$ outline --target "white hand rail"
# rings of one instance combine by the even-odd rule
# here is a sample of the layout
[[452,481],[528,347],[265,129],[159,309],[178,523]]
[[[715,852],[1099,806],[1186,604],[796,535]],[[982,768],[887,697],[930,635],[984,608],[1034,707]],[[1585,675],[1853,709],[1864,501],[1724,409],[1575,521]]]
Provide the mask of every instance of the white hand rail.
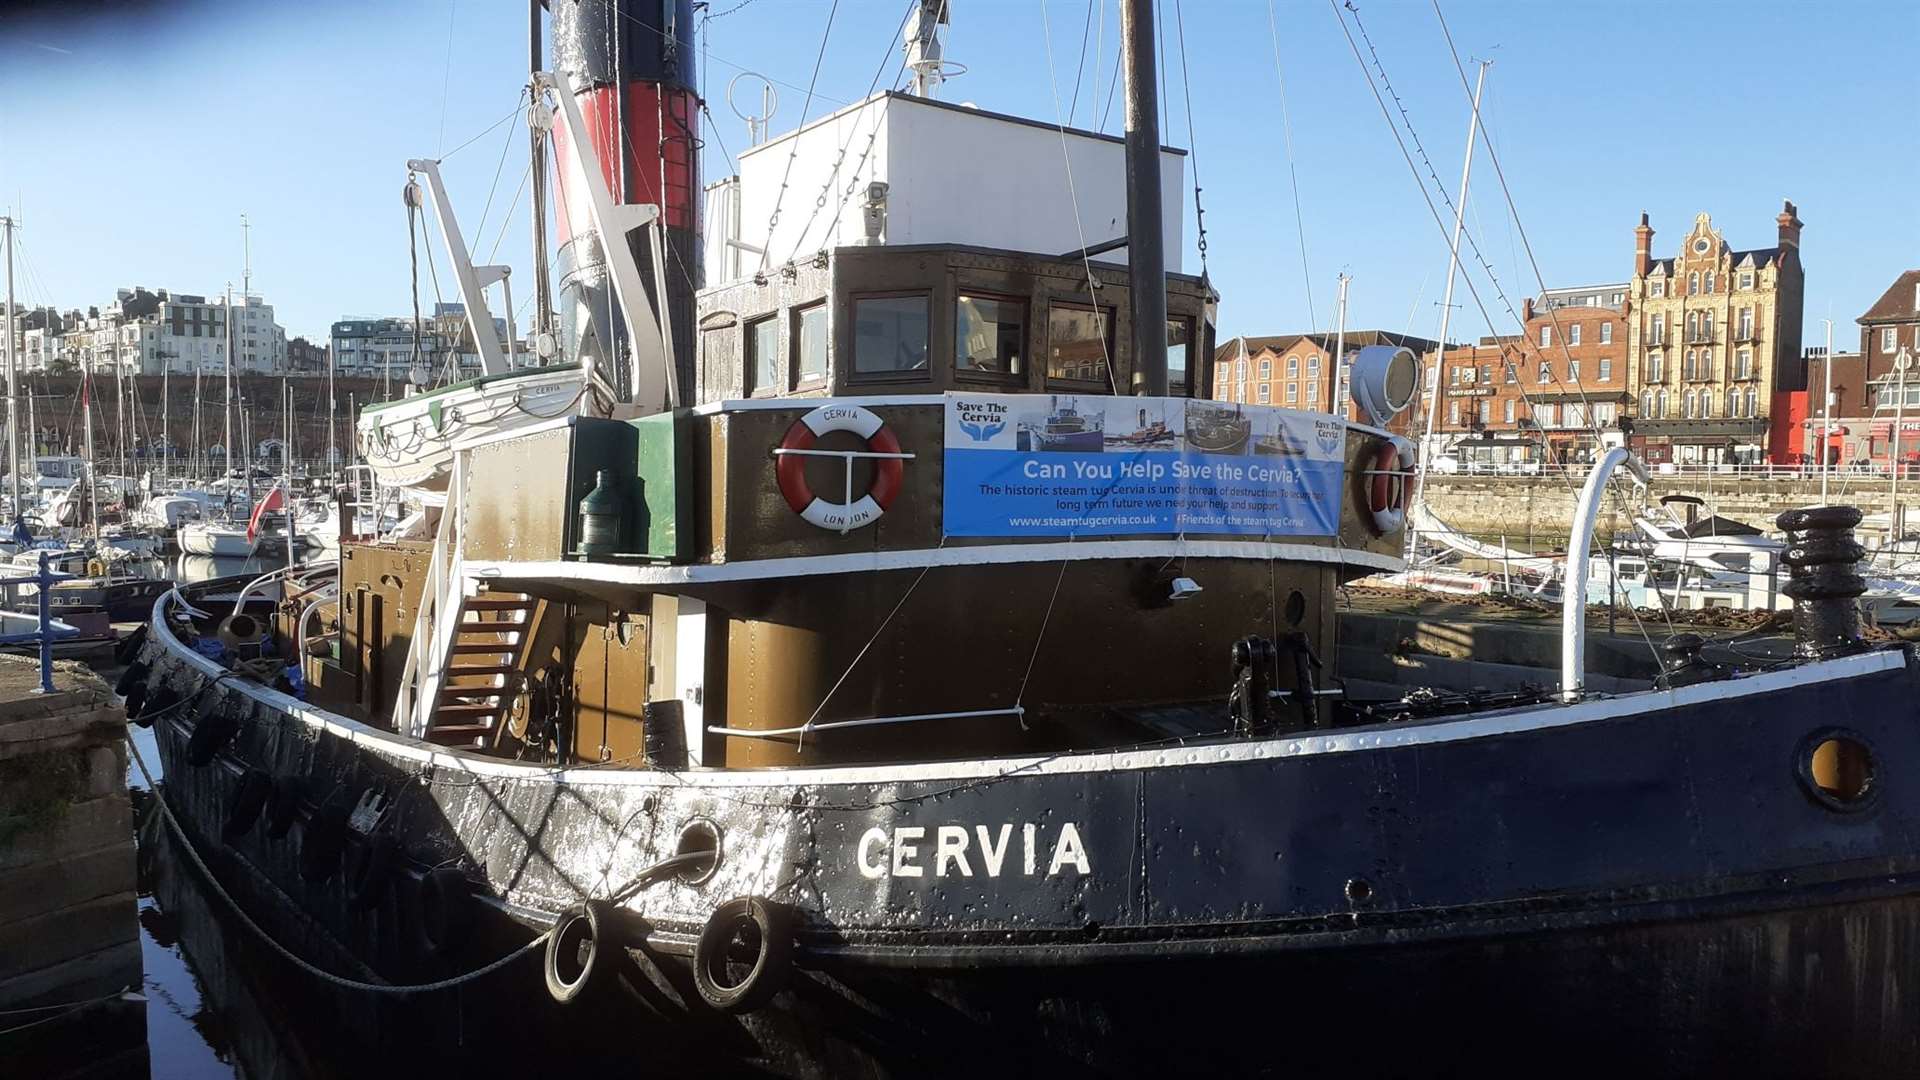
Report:
[[1624,464],[1643,488],[1649,480],[1646,467],[1624,447],[1609,448],[1592,468],[1583,487],[1573,521],[1566,562],[1566,582],[1563,592],[1561,698],[1567,702],[1578,701],[1584,692],[1584,673],[1586,614],[1586,583],[1590,553],[1596,521],[1609,476],[1617,466]]

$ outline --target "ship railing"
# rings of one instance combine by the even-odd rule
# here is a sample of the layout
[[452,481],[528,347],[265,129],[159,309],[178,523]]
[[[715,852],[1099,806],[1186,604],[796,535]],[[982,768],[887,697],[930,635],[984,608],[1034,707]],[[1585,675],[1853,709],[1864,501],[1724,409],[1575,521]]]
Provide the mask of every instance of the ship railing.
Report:
[[436,533],[392,717],[393,728],[421,738],[429,728],[460,619],[460,611],[468,584],[459,555],[459,530],[467,454],[459,451],[454,456],[447,498]]
[[744,729],[721,725],[711,725],[706,728],[707,733],[729,737],[755,739],[803,738],[809,734],[844,729],[926,721],[964,719],[1004,716],[1024,717],[1026,710],[1020,704],[1009,707],[861,718],[857,719],[826,721],[812,721],[792,727],[769,729]]

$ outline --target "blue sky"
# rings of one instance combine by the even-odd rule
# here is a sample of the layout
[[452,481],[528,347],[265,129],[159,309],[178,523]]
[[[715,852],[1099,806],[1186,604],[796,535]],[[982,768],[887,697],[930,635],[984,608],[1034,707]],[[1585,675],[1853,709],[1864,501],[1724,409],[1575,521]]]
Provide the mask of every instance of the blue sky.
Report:
[[[242,276],[241,213],[252,221],[254,279],[291,333],[321,336],[343,315],[404,313],[410,305],[402,189],[407,157],[447,153],[511,112],[525,72],[525,9],[517,0],[151,3],[100,16],[101,4],[47,5],[62,15],[0,17],[0,203],[23,216],[20,301],[84,307],[131,283],[213,293]],[[1782,198],[1794,199],[1805,222],[1808,344],[1831,309],[1840,345],[1858,341],[1852,320],[1920,256],[1920,5],[1904,0],[1803,4],[1442,0],[1461,54],[1494,58],[1483,113],[1548,285],[1623,280],[1631,270],[1633,224],[1650,211],[1659,255],[1671,255],[1696,212],[1709,211],[1735,248],[1770,246]],[[1194,147],[1207,213],[1210,270],[1222,294],[1221,337],[1328,326],[1338,271],[1353,275],[1349,325],[1434,333],[1447,250],[1326,0],[1275,0],[1274,9],[1313,294],[1309,320],[1266,2],[1245,0],[1164,0],[1170,144]],[[1075,124],[1097,126],[1115,56],[1115,0],[1074,0],[955,0],[947,55],[970,68],[943,96],[1054,122],[1071,99],[1084,31],[1089,41]],[[718,129],[708,133],[706,177],[730,172],[720,145],[740,149],[745,130],[723,100],[728,79],[749,68],[784,83],[775,130],[796,124],[831,0],[756,0],[708,25],[706,88]],[[1429,2],[1360,2],[1360,15],[1446,187],[1457,184],[1468,103]],[[530,289],[525,194],[502,218],[526,167],[525,145],[511,122],[450,155],[444,169],[472,247],[515,264],[516,302]],[[839,0],[810,116],[862,95],[898,27],[905,0]],[[1467,224],[1515,304],[1536,287],[1485,155],[1477,163]],[[1184,15],[1194,134],[1189,140],[1175,24]],[[1451,337],[1489,332],[1462,289]],[[1197,273],[1190,190],[1184,269]],[[1105,128],[1120,130],[1118,101]]]

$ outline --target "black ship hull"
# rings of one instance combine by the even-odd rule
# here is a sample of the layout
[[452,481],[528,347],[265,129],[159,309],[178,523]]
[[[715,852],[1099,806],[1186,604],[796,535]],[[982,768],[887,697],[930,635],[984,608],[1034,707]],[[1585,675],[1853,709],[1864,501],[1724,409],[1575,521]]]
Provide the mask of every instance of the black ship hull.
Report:
[[[618,975],[564,1009],[545,1000],[537,953],[422,1008],[466,1016],[406,1034],[541,1029],[634,1061],[683,1058],[710,1069],[832,1076],[977,1072],[983,1064],[1022,1074],[1282,1073],[1304,1068],[1389,1076],[1482,1054],[1492,1071],[1516,1071],[1552,1050],[1555,1072],[1602,1072],[1615,1065],[1761,1074],[1886,1075],[1920,1068],[1920,1038],[1901,988],[1920,946],[1920,748],[1914,663],[1893,650],[1664,692],[1367,729],[1033,760],[747,774],[542,769],[470,758],[323,714],[271,692],[223,682],[245,717],[208,765],[193,766],[190,742],[216,698],[190,698],[211,674],[161,632],[147,648],[163,680],[195,702],[157,725],[171,803],[243,905],[264,914],[296,952],[401,983],[477,968],[546,929],[568,903],[614,892],[669,854],[696,820],[724,838],[711,874],[640,888],[623,906]],[[734,896],[763,896],[797,913],[793,975],[766,1007],[737,1016],[716,1012],[694,990],[688,960],[707,914]],[[350,870],[302,857],[315,818],[369,790],[389,796],[380,825],[400,854],[392,883],[369,905],[349,897]],[[473,933],[452,951],[427,948],[421,884],[433,867],[458,867],[475,892]],[[226,829],[236,786],[248,768],[297,793],[289,830]],[[1871,781],[1844,799],[1813,783],[1810,755],[1831,737],[1871,753]]]

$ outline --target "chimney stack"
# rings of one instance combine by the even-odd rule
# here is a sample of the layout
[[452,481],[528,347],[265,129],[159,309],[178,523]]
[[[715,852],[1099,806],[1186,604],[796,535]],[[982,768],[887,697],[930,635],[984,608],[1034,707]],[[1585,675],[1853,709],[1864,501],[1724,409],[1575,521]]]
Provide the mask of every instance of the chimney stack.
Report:
[[1779,244],[1782,248],[1798,248],[1803,223],[1798,219],[1795,206],[1791,201],[1786,200],[1782,211],[1777,217]]
[[1523,299],[1523,305],[1521,314],[1523,322],[1528,322],[1534,317],[1535,311],[1534,300],[1531,296]]
[[1635,229],[1635,277],[1644,277],[1651,270],[1651,242],[1654,232],[1649,223],[1649,215],[1643,211],[1639,224]]

